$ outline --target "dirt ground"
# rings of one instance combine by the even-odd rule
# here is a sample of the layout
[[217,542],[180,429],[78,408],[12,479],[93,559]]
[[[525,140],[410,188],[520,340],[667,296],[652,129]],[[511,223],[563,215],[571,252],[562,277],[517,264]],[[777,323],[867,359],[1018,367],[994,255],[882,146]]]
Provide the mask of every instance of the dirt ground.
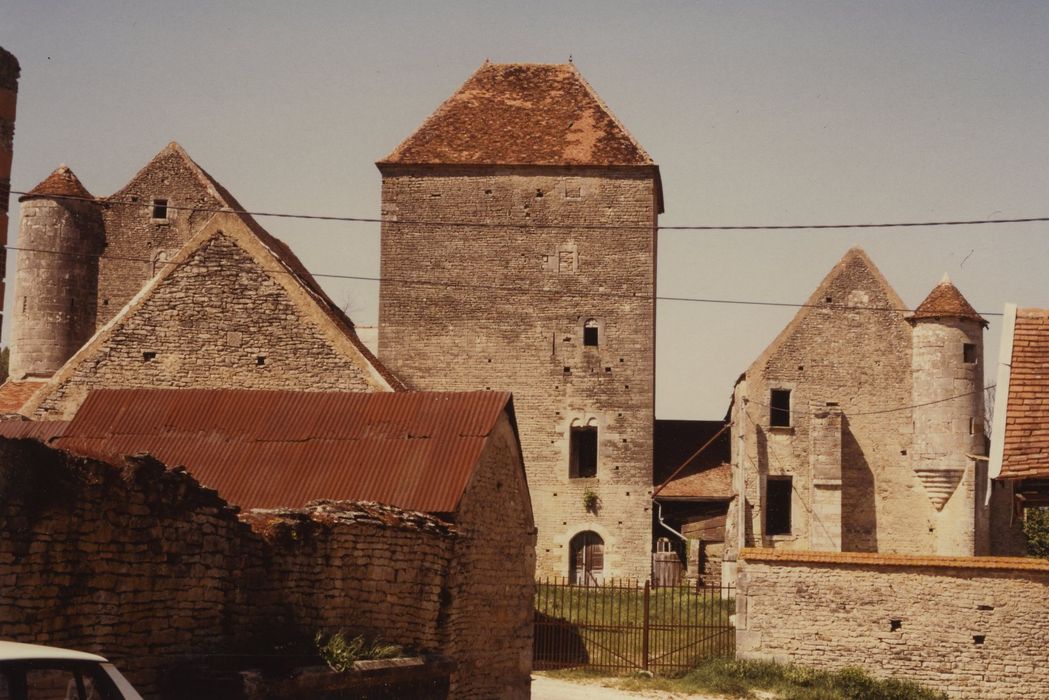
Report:
[[672,693],[657,691],[627,691],[604,685],[613,681],[597,678],[593,679],[567,680],[548,677],[536,674],[533,678],[531,700],[636,700],[640,698],[660,698],[670,700],[726,700],[725,696]]

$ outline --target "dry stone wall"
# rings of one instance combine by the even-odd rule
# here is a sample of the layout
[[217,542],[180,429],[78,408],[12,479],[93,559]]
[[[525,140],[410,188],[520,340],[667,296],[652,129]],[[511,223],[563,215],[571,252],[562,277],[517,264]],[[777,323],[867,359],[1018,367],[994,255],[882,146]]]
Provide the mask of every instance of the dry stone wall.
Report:
[[[30,440],[4,440],[0,442],[0,638],[76,648],[104,654],[121,667],[146,698],[170,697],[170,674],[189,658],[272,651],[274,643],[311,639],[316,632],[369,633],[419,652],[447,655],[462,669],[453,688],[454,697],[496,697],[510,687],[509,697],[527,697],[530,664],[521,655],[530,638],[532,573],[508,558],[493,537],[513,535],[493,521],[494,536],[475,528],[463,538],[452,525],[430,516],[373,504],[317,502],[301,510],[255,512],[241,517],[212,491],[147,457],[129,459],[121,466],[75,457]],[[507,522],[507,511],[488,501]],[[507,564],[497,573],[496,560]]]
[[219,388],[231,386],[252,389],[366,391],[371,388],[359,362],[334,348],[316,320],[307,317],[289,298],[275,272],[268,272],[223,232],[216,234],[157,286],[136,310],[118,324],[65,375],[60,373],[35,413],[40,417],[69,419],[93,388]]
[[[570,539],[581,531],[594,530],[605,540],[604,576],[648,578],[650,570],[651,537],[652,435],[654,416],[654,321],[656,189],[651,170],[413,167],[383,166],[382,288],[380,292],[379,355],[385,364],[419,390],[512,390],[538,532],[538,574],[545,576],[568,576]],[[598,428],[597,477],[569,477],[570,428],[589,425]],[[584,323],[595,320],[599,336],[597,346],[584,345]],[[586,509],[583,496],[590,489],[600,498],[599,508]],[[459,223],[434,227],[431,221]]]
[[771,659],[822,668],[860,667],[876,675],[912,680],[946,692],[951,698],[1038,699],[1049,697],[1049,562],[1030,559],[893,556],[889,555],[743,550],[737,601],[737,654],[742,658]]

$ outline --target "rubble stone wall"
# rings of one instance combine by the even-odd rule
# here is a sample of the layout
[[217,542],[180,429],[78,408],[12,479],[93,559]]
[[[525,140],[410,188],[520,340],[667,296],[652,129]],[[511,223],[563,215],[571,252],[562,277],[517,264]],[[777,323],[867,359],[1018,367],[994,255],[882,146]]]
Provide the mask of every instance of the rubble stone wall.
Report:
[[945,692],[952,698],[1039,699],[1049,696],[1049,562],[1034,559],[969,557],[927,557],[890,555],[743,550],[737,601],[737,653],[741,658],[770,659],[821,668],[860,667],[876,675],[912,680]]
[[[103,654],[116,663],[147,698],[164,697],[165,678],[188,658],[272,651],[272,643],[312,639],[317,632],[364,633],[418,652],[448,655],[462,670],[452,696],[494,697],[500,694],[486,690],[498,673],[500,684],[527,689],[530,665],[523,667],[524,619],[531,621],[533,579],[515,542],[508,553],[492,537],[505,537],[510,526],[494,524],[491,537],[478,527],[465,543],[454,527],[434,517],[374,504],[316,502],[302,510],[256,511],[243,516],[184,472],[170,470],[149,457],[129,458],[122,466],[76,457],[29,440],[1,440],[0,445],[0,638],[74,648]],[[496,513],[509,522],[507,510],[494,506]]]
[[[379,355],[383,362],[417,390],[512,390],[538,532],[538,571],[541,576],[569,576],[570,540],[581,531],[596,531],[604,540],[604,576],[648,579],[651,568],[652,429],[654,420],[656,189],[653,171],[574,168],[384,166],[383,178]],[[570,433],[573,426],[598,428],[598,475],[586,479],[569,476]],[[598,329],[598,345],[584,345],[584,325],[592,318]],[[583,497],[588,490],[599,496],[600,506],[587,510]],[[440,227],[426,222],[455,222]]]
[[251,389],[366,391],[371,389],[360,361],[334,348],[317,321],[307,317],[290,300],[277,275],[262,268],[228,236],[218,232],[155,288],[138,309],[99,338],[99,345],[85,349],[86,356],[65,377],[61,372],[36,412],[37,417],[69,419],[93,388],[220,388],[230,386]]

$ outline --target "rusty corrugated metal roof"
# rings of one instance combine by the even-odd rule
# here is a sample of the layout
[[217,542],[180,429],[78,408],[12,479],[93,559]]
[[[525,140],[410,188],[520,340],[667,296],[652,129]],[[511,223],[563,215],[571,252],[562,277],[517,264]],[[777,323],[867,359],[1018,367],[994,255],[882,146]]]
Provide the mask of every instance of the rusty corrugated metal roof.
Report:
[[225,500],[245,508],[300,507],[315,499],[374,501],[410,510],[434,513],[455,513],[488,437],[504,410],[513,414],[510,393],[496,392],[433,393],[429,392],[353,393],[187,389],[179,390],[105,389],[92,392],[55,446],[88,456],[104,458],[147,452],[170,467],[183,466],[203,485],[216,489]]
[[47,442],[52,439],[63,435],[69,424],[69,421],[39,421],[17,420],[0,421],[0,437],[22,439],[27,438]]

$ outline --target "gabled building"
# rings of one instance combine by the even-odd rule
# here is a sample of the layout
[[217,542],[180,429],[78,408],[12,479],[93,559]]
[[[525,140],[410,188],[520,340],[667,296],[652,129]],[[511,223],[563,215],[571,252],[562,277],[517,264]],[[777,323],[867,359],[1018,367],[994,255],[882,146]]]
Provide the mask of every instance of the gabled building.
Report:
[[382,176],[382,224],[379,356],[413,388],[427,391],[508,390],[514,394],[538,531],[539,575],[594,581],[609,577],[648,578],[650,570],[652,465],[654,409],[656,224],[663,203],[658,166],[621,124],[572,65],[485,63],[403,143],[377,164]]
[[735,490],[745,494],[742,514],[737,506],[727,521],[732,550],[742,541],[752,546],[788,549],[956,555],[989,554],[989,509],[984,506],[986,441],[984,436],[982,332],[986,324],[946,276],[912,314],[863,250],[854,247],[835,266],[788,325],[738,380],[730,409]]
[[1019,517],[1026,507],[1049,507],[1049,309],[1019,308],[1010,304],[1005,307],[991,441],[989,470],[994,495],[1012,503]]
[[351,319],[331,300],[290,249],[243,212],[234,199],[173,142],[118,193],[105,199],[95,199],[68,167],[62,166],[22,198],[22,222],[11,345],[11,379],[0,388],[0,409],[36,418],[70,418],[91,390],[99,388],[214,388],[229,387],[315,391],[399,391],[405,386],[377,360],[356,335]]

